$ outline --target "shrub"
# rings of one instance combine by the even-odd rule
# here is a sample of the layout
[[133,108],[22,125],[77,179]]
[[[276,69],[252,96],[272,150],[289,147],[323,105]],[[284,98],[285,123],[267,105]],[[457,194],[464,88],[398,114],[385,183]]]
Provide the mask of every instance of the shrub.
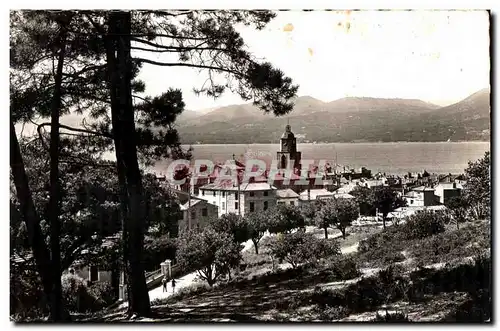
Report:
[[70,274],[64,274],[61,279],[63,296],[63,302],[69,311],[78,312],[87,312],[100,310],[112,302],[106,302],[106,299],[111,291],[109,285],[100,285],[88,286],[85,280],[76,275]]
[[446,213],[442,212],[424,211],[419,211],[414,215],[410,216],[406,222],[403,226],[403,231],[407,240],[416,239],[421,239],[441,233],[445,231],[445,226],[449,221],[449,217]]
[[36,319],[47,314],[48,310],[46,299],[43,292],[40,278],[35,270],[33,264],[26,268],[22,268],[15,265],[11,264],[10,273],[10,313],[15,320],[25,321],[29,319]]
[[484,223],[477,226],[475,225],[464,227],[459,230],[448,231],[434,236],[425,238],[409,245],[409,251],[412,256],[418,263],[425,264],[435,263],[443,261],[449,261],[455,259],[476,255],[490,248],[490,226]]
[[376,317],[371,321],[373,322],[377,322],[388,323],[392,322],[394,323],[409,322],[408,316],[401,312],[398,312],[390,313],[386,311],[386,313],[382,315],[377,312]]
[[492,304],[491,297],[491,293],[489,289],[485,289],[483,290],[479,290],[471,294],[471,298],[463,303],[453,311],[446,316],[443,320],[445,322],[484,322],[490,320],[491,316]]
[[383,258],[382,260],[384,264],[391,264],[401,262],[405,260],[406,259],[404,255],[400,252],[394,251],[389,251]]
[[309,233],[305,233],[301,231],[298,231],[291,234],[286,234],[275,237],[268,243],[271,256],[280,262],[286,261],[291,264],[294,269],[303,263],[315,262],[318,260],[326,257],[340,254],[340,249],[338,243],[334,241],[329,241],[324,239],[320,239]]
[[318,318],[324,321],[330,321],[339,320],[344,318],[350,315],[350,314],[349,310],[345,307],[339,306],[337,306],[333,307],[328,307],[324,309],[320,309]]
[[328,267],[332,274],[335,280],[347,280],[356,278],[361,275],[357,262],[353,258],[349,256],[338,256],[328,261]]

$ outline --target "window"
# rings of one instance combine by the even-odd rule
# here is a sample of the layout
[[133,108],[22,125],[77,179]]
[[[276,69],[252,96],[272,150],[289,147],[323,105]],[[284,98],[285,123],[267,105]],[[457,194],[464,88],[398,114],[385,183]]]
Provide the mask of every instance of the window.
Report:
[[268,191],[264,191],[263,195],[266,196],[268,196],[269,191],[268,193]]
[[250,202],[250,212],[254,212],[255,210],[255,206],[254,202]]
[[213,191],[213,195],[215,198],[216,194],[216,191]]
[[222,197],[225,197],[225,191],[222,191],[221,195],[222,193]]
[[254,192],[250,192],[249,195],[250,197],[254,197],[255,193],[254,195]]
[[263,210],[267,210],[268,208],[268,201],[264,201],[264,205]]
[[205,195],[205,191],[203,190],[201,190],[202,197],[203,196]]
[[222,202],[222,210],[225,210],[225,202]]
[[202,216],[206,217],[207,215],[208,217],[208,209],[207,208],[203,208],[202,211]]
[[295,202],[294,201],[290,201],[290,205],[294,206],[295,204]]
[[278,205],[283,205],[286,203],[284,201],[280,201],[279,200]]
[[414,202],[414,200],[412,198],[410,201],[410,204],[413,204]]
[[199,189],[198,188],[194,188],[194,195],[199,195]]
[[196,212],[195,211],[191,211],[191,218],[193,221],[196,217]]
[[239,196],[237,191],[235,194],[235,200],[239,200]]
[[90,266],[90,271],[89,269],[90,276],[90,280],[91,282],[98,281],[98,270],[97,266]]
[[238,202],[235,202],[235,208],[237,211],[238,207]]

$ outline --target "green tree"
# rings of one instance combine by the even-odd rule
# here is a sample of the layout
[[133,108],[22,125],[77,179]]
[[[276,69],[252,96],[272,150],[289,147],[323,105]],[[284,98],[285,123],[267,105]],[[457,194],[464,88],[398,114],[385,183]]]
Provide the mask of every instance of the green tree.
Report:
[[340,230],[344,239],[346,238],[346,228],[351,225],[354,220],[358,217],[358,208],[355,202],[350,199],[328,199],[319,211],[316,216],[315,222],[317,227],[324,229],[325,235],[325,239],[328,239],[328,227],[334,227]]
[[305,224],[310,225],[315,225],[316,214],[317,214],[323,204],[323,200],[316,200],[308,203],[304,203],[300,205],[300,209],[302,216],[304,219]]
[[[251,100],[264,111],[280,115],[291,111],[297,89],[284,74],[267,63],[261,63],[246,51],[244,42],[234,28],[235,24],[252,25],[261,30],[275,15],[265,11],[172,11],[144,11],[122,12],[82,11],[58,13],[71,15],[74,21],[66,30],[66,60],[61,72],[61,105],[65,113],[75,110],[90,117],[93,121],[83,129],[64,126],[65,130],[91,137],[102,148],[114,149],[117,161],[117,173],[120,186],[120,206],[123,222],[123,251],[129,289],[129,313],[149,314],[149,305],[141,261],[146,214],[141,175],[138,166],[139,161],[145,163],[163,157],[178,157],[183,155],[177,132],[171,125],[184,108],[180,91],[170,90],[158,97],[139,96],[144,90],[144,84],[134,79],[144,63],[162,66],[179,66],[206,70],[209,82],[196,91],[218,98],[227,88],[237,93],[245,100]],[[18,119],[29,120],[33,114],[32,109],[51,110],[55,74],[49,69],[41,75],[33,75],[28,88],[11,91],[12,105],[25,111]],[[41,17],[35,24],[27,25],[30,38],[17,38],[11,58],[16,65],[30,59],[39,59],[39,54],[48,54],[25,46],[33,44],[44,46],[55,54],[63,53],[50,36],[60,36],[58,29],[44,29],[42,34],[36,32],[50,20],[42,16],[48,12],[33,12]],[[156,54],[164,52],[180,55],[177,62],[159,62],[146,59],[147,52]],[[134,47],[141,51],[143,56],[132,59],[131,51]],[[17,23],[28,16],[23,14],[11,20]],[[224,84],[216,83],[218,74],[223,76]],[[38,60],[30,62],[33,68]],[[39,129],[47,125],[37,124]],[[137,46],[131,46],[132,39]],[[29,19],[23,23],[34,21]]]
[[240,244],[248,240],[249,236],[247,225],[244,218],[238,215],[233,213],[228,213],[230,214],[225,214],[218,218],[214,218],[209,221],[209,226],[213,228],[217,232],[222,233],[226,233],[230,235],[236,243]]
[[187,271],[194,270],[198,271],[199,277],[207,282],[212,287],[220,278],[229,273],[230,269],[237,266],[241,260],[240,244],[239,246],[227,232],[216,232],[212,227],[206,227],[201,231],[184,231],[178,239],[177,260],[183,269]]
[[250,213],[245,216],[245,221],[247,226],[249,238],[251,239],[254,245],[255,253],[259,255],[258,249],[258,245],[265,233],[269,229],[270,225],[270,214],[268,210],[266,211],[262,211]]
[[360,214],[366,216],[371,216],[375,215],[376,209],[376,205],[375,198],[373,190],[367,187],[360,186],[356,186],[350,194],[355,197],[360,209]]
[[317,238],[310,233],[306,233],[301,231],[296,231],[296,232],[274,237],[268,242],[271,256],[281,263],[285,261],[291,264],[294,269],[303,263],[315,262],[319,259],[340,254],[340,250],[337,242]]
[[466,182],[463,193],[465,198],[469,203],[476,216],[478,219],[490,217],[491,201],[491,185],[490,174],[491,170],[490,159],[490,152],[486,152],[484,157],[474,162],[469,162],[465,172],[467,182]]
[[286,204],[278,204],[273,208],[269,210],[269,222],[270,220],[269,229],[269,233],[287,233],[295,229],[301,228],[305,228],[305,221],[301,211],[299,207]]
[[463,195],[459,195],[451,198],[446,201],[445,205],[449,210],[456,224],[458,231],[460,223],[464,223],[466,220],[467,211],[469,207],[469,202]]
[[375,205],[382,214],[383,218],[383,225],[385,230],[386,226],[387,215],[391,212],[398,208],[406,205],[406,201],[399,197],[396,192],[395,192],[389,187],[382,186],[374,188]]

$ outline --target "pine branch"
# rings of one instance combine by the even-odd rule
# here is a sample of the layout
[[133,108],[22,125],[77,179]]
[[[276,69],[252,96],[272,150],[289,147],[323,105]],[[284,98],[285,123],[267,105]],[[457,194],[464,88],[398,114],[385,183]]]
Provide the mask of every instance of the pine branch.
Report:
[[154,65],[171,67],[178,66],[183,67],[187,67],[203,69],[207,69],[214,70],[222,72],[226,72],[242,77],[244,77],[244,75],[240,73],[233,70],[227,69],[221,67],[217,67],[204,65],[200,65],[184,63],[171,63],[159,62],[151,60],[140,58],[133,58],[133,60]]

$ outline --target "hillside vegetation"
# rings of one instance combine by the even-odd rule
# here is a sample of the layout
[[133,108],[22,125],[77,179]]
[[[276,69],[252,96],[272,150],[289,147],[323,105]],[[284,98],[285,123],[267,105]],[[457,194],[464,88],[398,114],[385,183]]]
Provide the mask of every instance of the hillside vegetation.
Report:
[[297,98],[294,110],[285,118],[275,117],[261,112],[250,104],[229,106],[202,113],[195,118],[190,111],[188,116],[181,117],[177,123],[184,143],[270,143],[278,141],[285,124],[289,120],[295,134],[300,136],[299,142],[360,142],[421,141],[425,142],[438,141],[452,141],[477,140],[490,141],[490,96],[489,89],[484,89],[455,104],[445,107],[440,107],[420,100],[363,98],[344,98],[327,103],[308,97]]

